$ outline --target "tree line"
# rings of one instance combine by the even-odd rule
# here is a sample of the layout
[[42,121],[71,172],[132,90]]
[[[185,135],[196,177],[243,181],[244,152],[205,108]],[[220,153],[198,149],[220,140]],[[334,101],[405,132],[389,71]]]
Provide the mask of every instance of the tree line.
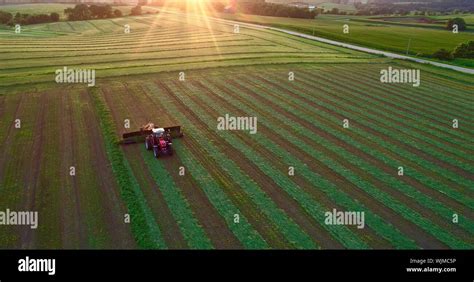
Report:
[[29,14],[19,13],[19,12],[14,15],[8,12],[0,11],[0,24],[5,24],[11,26],[18,24],[22,25],[35,24],[52,22],[56,22],[60,20],[60,15],[54,12],[49,14],[35,14],[31,15]]
[[357,10],[356,14],[365,16],[376,15],[407,15],[413,12],[417,15],[425,15],[429,16],[436,15],[444,15],[474,12],[474,1],[470,0],[461,0],[438,2],[429,2],[425,3],[420,1],[416,1],[408,2],[402,5],[393,3],[388,1],[380,0],[378,1],[370,1],[366,4],[356,3],[355,6]]
[[462,43],[456,47],[453,51],[450,51],[445,49],[441,49],[435,52],[432,56],[433,57],[437,59],[444,60],[451,60],[457,58],[474,59],[474,41],[470,41],[466,43]]
[[93,5],[82,4],[78,4],[73,8],[68,8],[64,10],[64,14],[65,14],[68,20],[73,21],[81,20],[100,19],[118,17],[122,17],[122,12],[117,9],[113,10],[112,6],[108,4],[101,5],[91,4]]
[[[118,9],[113,9],[111,5],[106,4],[102,5],[90,4],[92,5],[82,4],[78,4],[72,8],[68,8],[63,11],[68,21],[71,21],[111,18],[116,17],[122,17],[123,15],[122,11]],[[57,22],[60,20],[60,15],[55,12],[48,14],[29,14],[19,13],[14,14],[0,10],[0,24],[4,24],[12,26],[17,24],[24,25],[44,23]],[[131,8],[130,15],[135,16],[142,14],[142,9],[140,5]]]
[[303,18],[307,18],[311,19],[316,17],[318,12],[315,10],[311,10],[307,8],[302,8],[294,7],[286,5],[277,4],[262,2],[241,2],[238,6],[238,10],[242,13],[259,15],[268,16],[280,17]]

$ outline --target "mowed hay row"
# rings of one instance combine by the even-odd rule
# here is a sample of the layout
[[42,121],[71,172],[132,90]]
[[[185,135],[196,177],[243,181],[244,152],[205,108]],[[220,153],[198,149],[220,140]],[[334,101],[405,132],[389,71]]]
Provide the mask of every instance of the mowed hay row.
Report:
[[[169,223],[174,221],[179,224],[171,228],[177,233],[164,239],[173,244],[176,237],[181,235],[182,241],[180,245],[170,246],[173,248],[181,247],[200,248],[211,248],[212,246],[207,236],[208,231],[204,227],[205,234],[199,223],[207,218],[204,216],[195,216],[195,214],[201,212],[205,206],[197,207],[192,205],[195,203],[189,203],[189,198],[184,198],[184,194],[183,187],[177,187],[174,179],[170,179],[172,175],[177,176],[178,170],[177,164],[173,170],[168,172],[165,167],[149,165],[154,161],[153,156],[150,152],[142,152],[143,143],[123,147],[125,154],[129,160],[134,173],[138,174],[143,181],[153,185],[142,185],[143,194],[147,197],[150,206],[155,213],[155,217],[164,233],[169,231]],[[146,96],[138,94],[125,85],[116,85],[111,92],[105,91],[106,100],[115,102],[108,105],[113,108],[112,112],[118,128],[122,127],[119,132],[124,132],[123,122],[127,118],[135,128],[127,130],[137,130],[141,125],[153,120],[152,119],[155,113],[156,119],[165,113],[159,109],[149,108],[149,101],[142,101]],[[214,235],[211,239],[219,240],[219,236],[226,240],[225,236]],[[219,217],[218,219],[212,224],[219,224]],[[213,209],[208,209],[212,216]],[[167,214],[167,218],[163,218],[163,214]],[[199,201],[207,200],[202,198]],[[113,98],[110,93],[114,93]],[[231,247],[230,244],[225,247]],[[202,220],[198,222],[195,217],[199,220]]]
[[[287,108],[292,110],[288,110],[294,113],[298,113],[298,116],[305,116],[305,114],[303,113],[299,113],[293,108],[289,108]],[[347,176],[345,176],[350,178],[355,180],[354,176],[352,176],[349,174],[343,171]],[[367,166],[363,171],[374,172],[374,169],[367,169]],[[351,154],[349,154],[345,153],[345,154],[341,156],[347,157],[346,158],[351,156]],[[351,167],[351,171],[354,171],[356,167],[352,168]],[[376,177],[381,177],[380,175],[376,174],[375,173]],[[356,163],[354,164],[361,165],[361,163],[360,163]],[[319,142],[324,142],[324,140],[320,140]],[[286,98],[282,100],[289,100]],[[329,144],[326,146],[330,146],[332,144]],[[354,161],[357,161],[357,159],[354,159]],[[363,187],[367,188],[367,186],[365,186]],[[381,196],[379,193],[378,196]],[[447,235],[446,238],[449,238]],[[340,124],[340,120],[338,123]],[[309,136],[311,135],[306,134]],[[361,182],[364,183],[364,181]],[[426,227],[428,227],[427,224]],[[343,136],[342,134],[341,136]],[[362,172],[361,170],[360,172]],[[416,219],[415,217],[414,219]]]
[[[46,248],[130,248],[135,245],[123,220],[125,212],[120,201],[115,195],[114,180],[107,166],[107,161],[103,154],[102,142],[100,136],[92,136],[93,132],[97,133],[97,124],[88,102],[83,100],[84,95],[72,90],[51,89],[45,92],[7,94],[7,103],[11,101],[9,97],[21,97],[21,104],[6,104],[16,110],[12,116],[2,115],[2,121],[11,126],[2,147],[5,152],[2,156],[1,167],[1,209],[38,211],[39,220],[38,228],[33,230],[28,227],[4,228],[1,247]],[[21,120],[21,128],[14,128],[16,118]],[[94,167],[103,167],[99,172]],[[75,175],[70,174],[73,166]]]
[[[213,147],[218,146],[218,142],[209,143],[212,137],[212,133],[208,138],[199,133],[208,129],[200,127],[200,130],[195,128],[194,123],[189,120],[192,116],[183,116],[178,113],[183,112],[187,112],[177,98],[173,98],[175,93],[169,88],[170,84],[157,86],[150,85],[147,87],[154,89],[151,93],[154,97],[162,103],[166,103],[166,107],[173,108],[173,113],[178,114],[181,123],[186,123],[186,131],[190,131],[189,135],[198,142],[194,143],[205,150],[205,154],[197,154],[202,158],[208,155],[213,159],[213,163],[220,163],[221,177],[227,174],[231,178],[225,181],[236,188],[223,187],[227,193],[235,189],[237,191],[242,190],[246,193],[238,197],[246,197],[249,202],[253,202],[260,209],[258,213],[263,213],[267,218],[268,224],[273,227],[269,235],[264,220],[260,219],[258,224],[253,227],[260,228],[263,238],[267,240],[271,246],[278,248],[289,248],[288,242],[282,242],[281,235],[298,238],[294,236],[300,236],[300,241],[291,240],[294,247],[303,246],[302,244],[313,245],[307,236],[303,232],[299,231],[296,225],[280,210],[275,205],[257,186],[254,180],[243,174],[235,164],[233,160],[229,160],[222,154],[221,150],[212,150]],[[246,215],[252,222],[256,216],[261,217],[261,215],[251,213]],[[171,98],[165,99],[159,97],[160,93],[165,93]],[[241,211],[252,211],[246,202],[247,207]],[[235,197],[232,192],[228,197]],[[239,201],[238,205],[244,204]],[[175,103],[180,107],[176,108]]]
[[[108,67],[108,68],[133,66],[128,63],[132,62],[135,64],[142,62],[147,64],[158,65],[161,61],[164,63],[172,63],[177,59],[191,59],[195,58],[204,59],[210,59],[214,56],[224,59],[233,59],[239,56],[251,56],[265,52],[266,56],[284,56],[313,57],[317,55],[321,58],[334,58],[334,55],[308,52],[295,52],[289,51],[276,47],[261,47],[255,46],[256,51],[242,51],[242,46],[232,47],[222,46],[218,56],[216,52],[216,47],[205,48],[201,49],[197,48],[191,50],[171,51],[172,50],[142,53],[102,55],[86,56],[62,57],[61,62],[51,63],[50,58],[23,60],[16,60],[5,63],[4,71],[8,71],[8,69],[18,69],[25,68],[29,70],[39,67],[43,69],[46,67],[61,69],[62,66],[67,66],[70,68],[85,66],[93,69]],[[102,67],[98,64],[102,64]]]
[[[403,131],[397,128],[397,124],[393,125],[390,120],[384,121],[386,114],[374,107],[366,108],[370,101],[365,101],[355,106],[350,105],[342,107],[339,103],[330,103],[332,101],[322,98],[314,99],[316,103],[322,101],[321,105],[334,109],[340,109],[346,118],[352,116],[356,118],[359,126],[367,126],[366,129],[370,131],[371,128],[376,131],[380,131],[392,137],[389,141],[408,149],[412,153],[414,149],[418,150],[423,157],[429,156],[428,160],[424,160],[411,155],[407,153],[402,154],[417,160],[416,163],[426,166],[444,175],[450,176],[451,180],[458,183],[457,185],[464,185],[470,188],[469,179],[472,179],[466,171],[470,171],[469,162],[470,157],[458,149],[468,142],[469,138],[467,135],[458,145],[448,143],[442,150],[440,145],[438,148],[432,148],[429,143],[423,143],[425,140],[431,143],[435,141],[423,136],[427,133],[420,134],[420,126],[416,126],[414,131],[408,130],[408,128],[413,127],[414,121],[409,125],[406,125],[404,120],[400,119],[398,126],[407,127]],[[336,97],[343,97],[343,100],[352,95],[351,92],[355,92],[356,86],[350,86],[340,93],[348,93],[341,96],[338,94],[331,94],[334,101]],[[319,87],[324,83],[329,84],[321,77],[318,81],[305,87],[303,81],[301,86],[308,91]],[[439,161],[450,162],[444,166],[450,170],[442,170],[429,162],[441,163]],[[352,104],[361,98],[365,99],[362,94],[366,92],[360,91],[358,96],[354,96],[353,99],[348,99]],[[430,155],[440,156],[438,161]],[[384,127],[390,128],[392,130],[384,130]],[[315,73],[312,76],[323,76]],[[384,96],[381,93],[376,99]],[[417,142],[406,142],[411,139]],[[399,115],[403,112],[399,111],[395,114]],[[407,134],[407,138],[399,137]],[[457,154],[453,155],[449,151],[453,151]],[[380,126],[373,127],[374,123]],[[467,179],[458,176],[460,174]],[[462,159],[467,157],[467,161]],[[375,111],[376,115],[371,113]],[[297,94],[299,90],[295,90]],[[426,151],[425,155],[422,151]],[[451,131],[454,131],[451,126]],[[391,112],[389,110],[384,112]]]
[[[380,84],[380,70],[389,66],[406,67],[409,63],[393,61],[267,30],[253,30],[243,27],[238,34],[233,32],[234,25],[191,16],[159,15],[78,22],[65,22],[27,27],[24,35],[13,38],[8,33],[0,43],[0,57],[4,62],[0,78],[8,94],[0,96],[0,208],[40,210],[43,222],[37,230],[1,227],[0,247],[50,248],[247,249],[360,249],[473,248],[474,238],[473,144],[472,85],[466,77],[423,66],[421,87]],[[144,143],[118,145],[122,133],[136,130],[149,121],[161,126],[182,125],[185,137],[174,141],[175,155],[158,159],[144,149]],[[96,70],[96,87],[42,84],[36,82],[54,82],[55,70],[64,67]],[[217,118],[225,115],[258,117],[258,132],[217,130]],[[325,224],[325,213],[334,210],[365,211],[365,227]],[[453,130],[451,123],[454,118],[460,118],[461,127]],[[14,129],[14,119],[22,118],[22,129]],[[29,91],[14,94],[17,83]],[[398,166],[404,166],[404,176],[397,175]],[[459,224],[452,223],[453,214],[459,214]],[[123,33],[126,24],[131,25],[131,34]],[[343,128],[343,119],[349,119],[350,128]],[[38,38],[31,44],[32,36],[55,36]],[[291,72],[295,74],[294,82],[288,79]],[[290,166],[295,169],[295,175],[289,175]]]
[[[462,142],[457,143],[458,147],[473,148],[465,142],[465,133],[473,134],[472,130],[469,126],[456,130],[452,130],[452,122],[453,112],[464,114],[463,119],[470,120],[471,118],[467,108],[470,102],[466,101],[463,105],[456,101],[454,95],[460,95],[465,96],[467,101],[471,95],[469,91],[452,91],[446,92],[438,86],[426,82],[420,87],[405,86],[398,89],[392,85],[385,86],[377,84],[374,87],[374,79],[377,74],[378,70],[388,66],[375,66],[371,68],[372,75],[360,75],[361,81],[354,78],[347,82],[352,86],[357,87],[358,93],[366,93],[368,88],[373,89],[377,93],[364,95],[360,98],[372,99],[371,103],[382,103],[390,108],[388,113],[395,113],[394,120],[400,121],[416,128],[422,126],[422,130],[431,134],[429,140],[434,139],[434,140],[445,139],[441,142]],[[334,68],[333,75],[339,74],[339,77],[349,77],[349,73],[338,68]],[[430,99],[426,98],[426,92],[433,93],[441,93]],[[321,78],[321,73],[316,73],[315,80]],[[430,108],[426,107],[426,103],[430,103]],[[397,115],[404,119],[396,119]],[[330,79],[325,81],[330,84]]]
[[[381,157],[384,155],[399,160],[399,154],[392,154],[381,148],[378,150],[372,149],[373,145],[367,138],[367,134],[363,134],[359,137],[351,132],[345,133],[352,138],[340,138],[337,131],[340,127],[340,121],[333,121],[329,120],[319,121],[319,117],[315,119],[322,124],[333,124],[332,127],[336,129],[328,131],[334,133],[325,137],[337,144],[344,146],[349,146],[355,143],[355,147],[352,147],[351,152],[375,165],[380,168],[386,173],[390,175],[394,175],[394,169],[400,163],[411,164],[407,160],[400,162],[394,162],[389,158]],[[427,188],[411,178],[413,173],[411,170],[406,177],[402,178],[403,181],[414,186],[422,192],[441,201],[447,205],[453,207],[457,210],[462,210],[465,216],[472,219],[472,212],[467,206],[463,206],[453,201],[455,199],[464,199],[464,196],[460,195],[452,200],[448,198],[443,194],[436,191],[436,187],[431,187]],[[451,218],[453,211],[447,210],[444,206],[436,205],[432,202],[426,200],[426,197],[418,191],[412,189],[406,191],[411,187],[404,185],[404,193],[408,194],[424,203],[426,206],[435,210],[437,206],[441,208],[438,209],[439,214],[447,219]],[[421,173],[421,180],[427,180],[427,185],[432,185],[433,181]],[[468,219],[467,225],[462,224],[471,231],[472,229]],[[314,128],[309,122],[304,126],[310,129]],[[302,90],[293,90],[289,93],[298,93]],[[396,184],[396,187],[402,187],[400,183],[392,182]],[[404,201],[408,203],[411,198],[405,198]],[[378,178],[377,170],[373,170]],[[363,147],[363,144],[368,144],[368,146]],[[322,98],[318,98],[318,101],[322,101]],[[432,175],[428,171],[428,177]],[[417,196],[414,192],[421,194]],[[382,149],[383,155],[379,152]],[[355,141],[350,139],[355,137]],[[361,147],[362,150],[356,149]],[[311,94],[311,91],[306,92]],[[367,153],[371,154],[370,157]],[[384,161],[388,166],[383,163]],[[293,89],[296,87],[292,86]],[[305,102],[308,103],[307,99]],[[381,163],[378,159],[382,161]]]
[[[134,127],[138,127],[143,124],[154,119],[162,122],[164,126],[171,125],[172,121],[168,118],[168,112],[166,107],[162,107],[157,103],[150,100],[143,101],[144,96],[134,92],[128,92],[124,87],[117,86],[109,91],[115,95],[109,94],[106,96],[111,102],[110,106],[113,110],[119,132],[123,132],[123,119],[128,118]],[[245,217],[241,216],[241,222],[242,226],[237,226],[229,229],[235,229],[239,236],[245,236],[246,240],[242,239],[242,243],[254,248],[261,248],[267,246],[252,229],[249,225],[245,223]],[[145,194],[150,195],[150,205],[155,205],[156,201],[156,197],[152,197],[151,193],[156,189],[160,191],[159,185],[166,184],[159,181],[153,187],[143,187]],[[176,165],[171,167],[168,160],[164,165],[166,164],[168,172],[172,175],[176,182],[182,182],[177,170]],[[138,149],[132,149],[131,146],[144,146],[141,144],[134,144],[136,145],[125,146],[123,150],[133,152],[127,157],[133,158],[132,167],[136,159],[137,165],[141,162],[133,154],[141,151]],[[225,232],[222,228],[230,228],[222,225],[220,233],[210,238],[215,240],[220,238],[226,240]],[[210,212],[205,216],[214,219],[216,211],[212,209],[206,208]],[[230,209],[226,212],[232,212],[232,217],[226,216],[226,221],[230,224],[229,218],[232,221],[235,210]],[[164,203],[164,206],[171,205],[170,209],[174,208],[174,202]],[[194,208],[194,214],[198,213],[196,206],[191,203],[191,207]],[[215,227],[222,220],[217,218],[216,222],[212,223]],[[210,234],[209,226],[204,226],[206,232]],[[125,105],[134,105],[128,110]],[[212,205],[219,205],[219,203],[214,200]],[[159,224],[165,229],[168,227],[163,224]],[[116,93],[127,93],[120,96]],[[155,181],[150,175],[147,177],[152,178],[152,183]],[[157,216],[157,221],[163,217]],[[166,185],[160,189],[167,189]],[[220,213],[225,210],[219,208]],[[220,198],[224,197],[221,191]],[[207,218],[201,217],[201,221]],[[199,192],[190,191],[195,194]],[[133,86],[127,86],[127,87],[136,88]],[[151,156],[150,152],[145,152]],[[147,167],[145,164],[141,167]],[[196,189],[195,185],[192,189]],[[180,187],[183,189],[187,187]]]
[[[297,186],[289,180],[284,180],[289,177],[284,175],[284,171],[287,171],[287,166],[280,170],[277,170],[269,165],[258,165],[267,163],[261,159],[255,158],[261,153],[255,153],[244,154],[249,158],[261,169],[273,179],[277,178],[277,183],[293,197],[295,197],[299,203],[304,205],[305,209],[309,209],[311,216],[315,216],[320,225],[321,223],[321,218],[324,214],[321,210],[321,207],[318,213],[318,204],[308,199],[305,199],[306,196],[300,191],[298,191]],[[332,230],[341,241],[344,244],[350,245],[350,238],[355,236],[348,233],[344,236],[344,228],[336,228]],[[240,145],[240,147],[236,147],[237,151],[247,151],[239,144],[243,141],[230,141],[233,146],[237,146]],[[259,141],[266,142],[262,145],[268,147],[270,144],[267,138],[259,138]],[[276,148],[272,148],[273,153],[278,155],[278,147]],[[296,160],[288,161],[289,164],[294,164]],[[270,163],[279,163],[279,161],[271,160]],[[258,143],[252,142],[253,146],[254,146]],[[314,185],[315,178],[312,179]],[[206,101],[206,103],[211,103],[210,101]],[[203,113],[198,115],[202,117]],[[330,226],[326,226],[326,228],[331,228]],[[216,109],[220,107],[212,107]],[[281,174],[280,178],[277,176]],[[356,242],[354,240],[352,244]],[[352,245],[353,247],[357,245]]]
[[[375,163],[378,167],[382,167],[386,172],[390,174],[394,174],[393,171],[393,167],[397,167],[393,164],[392,167],[387,167],[382,164],[378,163],[374,160],[381,157],[379,157],[380,153],[376,151],[378,150],[372,150],[368,150],[374,152],[373,156],[371,156],[367,157],[364,152],[358,152],[358,155],[373,163]],[[441,207],[440,210],[441,211],[440,214],[441,215],[447,219],[451,219],[450,218],[453,213],[453,211],[446,210],[444,207]],[[471,217],[471,213],[467,207],[462,207],[455,203],[454,205],[458,211],[460,208],[466,216]],[[425,199],[421,199],[420,202],[430,208],[433,203],[431,203]],[[465,221],[466,225],[462,224],[464,226],[470,230],[471,230],[471,224]],[[333,137],[332,138],[333,142],[339,142],[341,145],[341,141],[339,141]],[[425,188],[424,192],[430,194],[430,190]],[[361,138],[361,139],[363,143],[366,136],[366,135],[362,135],[365,136]],[[400,185],[394,182],[391,183],[395,183],[398,188]],[[375,174],[376,177],[379,177],[379,174]],[[413,181],[409,181],[411,182],[409,183],[413,185]],[[403,201],[407,201],[410,199],[406,199]],[[452,200],[447,202],[451,202],[452,205]],[[404,181],[407,178],[403,178]],[[333,122],[332,122],[334,124],[338,124]],[[444,222],[445,224],[448,222]],[[337,132],[336,135],[337,137]]]
[[[311,85],[306,84],[302,81],[298,86],[294,86],[297,88],[299,87],[300,89],[292,90],[294,89],[290,90],[296,93],[296,94],[300,93],[302,88],[304,88],[307,93],[313,92],[315,93],[313,94],[304,94],[302,95],[306,95],[312,99],[311,95],[317,95],[319,96],[318,92],[314,91],[315,87],[317,89],[321,86],[323,81],[324,81],[322,77],[321,79],[312,81],[315,84],[309,84]],[[326,105],[326,107],[331,107],[331,105],[335,105],[338,106],[338,104],[334,104],[334,101],[330,101],[332,100],[336,100],[336,97],[345,97],[344,94],[335,94],[330,98],[332,99],[323,98],[325,97],[318,98],[318,102],[324,103],[322,102],[328,103],[330,104],[321,104],[322,106]],[[360,109],[366,107],[362,105],[358,105],[357,108],[353,108],[356,112],[357,110],[362,117],[366,112],[366,115],[369,115],[367,111],[361,111]],[[369,116],[372,118],[371,123],[377,122],[380,120],[384,121],[383,120],[382,115],[379,111],[377,118],[377,120],[375,116]],[[322,89],[319,93],[327,95],[333,92],[329,92],[326,90]],[[347,87],[345,91],[353,91],[351,87]],[[371,109],[366,109],[370,111],[374,111],[375,107],[371,107]],[[353,97],[356,99],[350,99],[351,102],[358,98],[358,97]],[[346,116],[355,116],[352,114],[346,114]],[[435,169],[437,168],[435,167],[437,166],[429,165]],[[396,131],[400,129],[394,128],[395,129],[392,129]],[[347,108],[342,108],[340,109],[344,110]],[[331,110],[335,108],[336,107],[332,107]],[[309,99],[305,99],[306,102]],[[316,76],[316,73],[313,75]],[[327,76],[327,72],[325,75]],[[386,122],[385,125],[387,125],[388,126]],[[401,133],[399,134],[403,134],[405,133]],[[368,119],[367,117],[364,118]],[[320,75],[322,74],[317,74]],[[300,77],[301,79],[301,74]],[[340,92],[343,93],[345,92]],[[360,97],[361,95],[358,96]],[[407,131],[406,129],[405,132]]]
[[[0,74],[1,80],[7,84],[13,80],[22,83],[26,81],[48,81],[48,74],[54,74],[55,69],[65,66],[96,69],[99,76],[121,75],[127,73],[135,73],[158,72],[170,67],[159,67],[173,65],[172,69],[179,69],[180,65],[189,68],[197,68],[201,65],[205,64],[211,67],[222,65],[244,65],[250,62],[265,64],[266,63],[306,62],[313,61],[321,63],[336,61],[356,61],[360,55],[324,47],[320,44],[306,44],[304,52],[300,47],[302,40],[295,40],[281,34],[269,33],[262,36],[260,32],[246,29],[238,34],[231,33],[231,27],[221,24],[215,24],[208,27],[193,28],[186,25],[184,32],[177,32],[174,25],[169,32],[165,28],[159,31],[159,27],[151,26],[145,31],[139,31],[141,38],[134,33],[126,34],[121,33],[103,39],[99,42],[94,42],[94,36],[84,35],[82,42],[75,42],[68,37],[58,37],[55,41],[43,42],[39,41],[33,45],[28,42],[19,43],[20,41],[5,42],[0,47],[0,56],[5,57],[5,66]],[[53,63],[50,57],[62,57],[61,63]],[[223,31],[213,30],[216,26],[222,27]],[[185,46],[185,48],[176,51],[177,46]],[[30,76],[25,80],[19,79],[26,75]],[[28,51],[27,55],[23,54]]]
[[[337,124],[339,128],[339,126],[343,117],[339,117],[341,118],[338,120],[334,120],[329,122],[329,124]],[[446,217],[453,215],[450,213],[445,214]],[[460,196],[457,198],[464,199],[467,197]],[[366,139],[367,134],[363,134],[364,137],[362,138]],[[314,93],[314,88],[312,88],[313,90],[308,90],[312,92],[307,92],[309,93],[313,92]],[[318,101],[322,101],[321,100],[319,97]],[[334,109],[334,111],[337,111],[337,109]],[[304,114],[298,114],[301,116]],[[349,134],[350,134],[350,132],[346,133]],[[436,189],[435,187],[432,188]],[[469,211],[469,209],[466,210]],[[376,156],[378,155],[373,155]],[[458,178],[460,177],[459,175]],[[467,215],[470,213],[466,214]],[[309,106],[308,108],[310,108]],[[320,112],[319,110],[318,112]]]

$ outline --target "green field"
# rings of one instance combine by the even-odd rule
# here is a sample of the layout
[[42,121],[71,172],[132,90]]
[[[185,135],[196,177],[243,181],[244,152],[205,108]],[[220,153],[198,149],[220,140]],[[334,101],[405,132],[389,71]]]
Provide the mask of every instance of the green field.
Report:
[[[261,16],[241,14],[219,14],[218,16],[225,19],[236,20],[282,28],[344,42],[353,43],[362,46],[404,54],[408,53],[413,56],[427,57],[431,56],[434,52],[442,48],[449,50],[455,49],[459,44],[474,40],[473,28],[469,26],[468,31],[454,34],[444,29],[441,25],[433,24],[415,24],[392,22],[372,19],[368,17],[350,16],[333,16],[329,15],[319,16],[315,19],[301,19],[274,17]],[[470,67],[474,67],[474,60],[464,59],[456,59],[446,63]],[[343,34],[343,25],[349,25],[349,34]]]
[[[474,146],[472,142],[474,135],[474,83],[471,75],[369,55],[268,30],[242,28],[234,34],[234,26],[191,15],[162,14],[80,22],[64,22],[27,26],[20,35],[7,28],[0,31],[0,183],[0,209],[37,210],[41,219],[38,230],[20,227],[0,226],[0,248],[100,248],[191,249],[367,249],[472,249],[474,245]],[[173,140],[176,155],[157,159],[140,144],[118,145],[122,133],[133,131],[149,121],[164,126],[181,124],[185,134],[183,138]],[[421,86],[380,83],[380,69],[393,68],[412,68],[421,70]],[[96,70],[95,87],[78,84],[56,84],[55,71],[64,67]],[[258,117],[258,132],[217,130],[217,118],[225,115]],[[365,227],[325,224],[325,213],[332,210],[365,212]],[[124,24],[131,25],[131,34],[124,33]],[[459,128],[452,128],[452,119],[459,119]],[[404,167],[404,176],[397,175],[399,165]],[[350,128],[343,128],[344,119],[350,120]],[[21,128],[15,128],[15,119],[21,119]],[[76,167],[76,175],[70,176],[70,166]],[[131,217],[130,223],[123,220],[128,213]],[[294,81],[288,79],[291,71],[295,77]],[[294,168],[294,175],[288,174],[290,167]],[[454,213],[460,219],[453,223]]]
[[[49,3],[42,4],[22,4],[0,5],[0,11],[3,11],[15,14],[18,12],[24,14],[49,14],[55,12],[60,14],[61,19],[65,19],[64,13],[63,13],[65,9],[70,8],[74,8],[75,4],[50,3]],[[121,10],[124,15],[130,14],[130,11],[133,6],[129,5],[128,6],[124,5],[120,5],[116,6],[113,6],[113,9],[117,9]],[[148,7],[143,7],[142,11],[145,13],[154,10]]]
[[350,13],[355,12],[356,12],[356,9],[353,4],[340,4],[328,2],[327,2],[316,5],[316,6],[322,8],[326,11],[329,11],[335,8],[337,8],[340,12],[342,11]]
[[463,18],[468,25],[474,25],[474,14],[458,14],[458,15],[440,16],[429,16],[435,19],[441,20],[444,21],[451,18],[456,17],[458,17]]

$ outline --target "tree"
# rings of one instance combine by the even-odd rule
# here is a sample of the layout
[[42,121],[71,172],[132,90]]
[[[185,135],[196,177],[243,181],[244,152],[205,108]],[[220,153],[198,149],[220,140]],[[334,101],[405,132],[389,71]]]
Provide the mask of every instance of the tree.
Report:
[[132,8],[131,11],[131,15],[140,15],[142,14],[142,10],[140,5],[136,5],[138,6]]
[[114,16],[117,17],[122,17],[123,15],[121,11],[122,10],[115,9],[114,12]]
[[50,20],[53,22],[55,22],[59,21],[60,17],[60,15],[58,13],[54,12],[50,14]]
[[13,15],[11,13],[0,11],[0,23],[2,24],[6,24],[10,22],[13,18]]
[[439,49],[439,50],[435,52],[432,56],[435,58],[442,60],[451,60],[453,57],[450,51],[449,51],[445,49]]
[[474,41],[468,41],[470,42],[459,44],[453,52],[453,57],[458,58],[474,58]]
[[92,18],[109,18],[113,16],[112,8],[110,5],[106,4],[107,5],[90,5],[89,8]]
[[449,19],[447,23],[446,27],[448,30],[452,30],[454,25],[457,25],[459,31],[462,31],[466,29],[466,23],[464,19],[462,18],[452,18],[454,19]]
[[86,20],[91,19],[91,12],[89,8],[86,4],[78,4],[73,8],[68,8],[64,10],[64,12],[69,20]]

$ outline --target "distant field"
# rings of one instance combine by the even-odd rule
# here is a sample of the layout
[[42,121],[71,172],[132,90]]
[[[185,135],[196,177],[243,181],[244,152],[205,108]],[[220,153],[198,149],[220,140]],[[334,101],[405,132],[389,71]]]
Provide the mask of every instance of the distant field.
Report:
[[354,5],[350,4],[341,4],[326,2],[324,3],[318,4],[317,7],[320,7],[327,11],[330,10],[334,9],[332,8],[337,8],[339,11],[352,12],[356,11],[356,9]]
[[41,14],[43,13],[48,14],[54,12],[58,13],[62,16],[64,9],[74,7],[74,4],[44,3],[46,4],[28,4],[6,5],[0,5],[0,10],[14,14],[18,13],[16,12],[31,14]]
[[[41,224],[38,230],[0,227],[0,248],[131,248],[162,249],[342,249],[472,249],[474,245],[474,167],[473,125],[474,87],[472,76],[429,66],[407,63],[336,47],[272,31],[243,28],[234,34],[234,26],[191,15],[160,14],[116,19],[53,23],[29,26],[19,35],[7,28],[0,33],[0,209],[36,210],[40,212]],[[149,121],[165,126],[178,124],[183,126],[185,138],[173,140],[176,155],[157,159],[140,144],[118,145],[122,133],[136,130]],[[64,67],[96,69],[96,87],[54,83],[55,71]],[[380,84],[380,70],[390,67],[421,69],[421,86]],[[217,118],[225,115],[258,117],[258,133],[216,130]],[[325,212],[334,210],[365,211],[365,227],[325,224]],[[452,129],[452,118],[459,118],[460,128]],[[123,24],[130,24],[132,33],[123,33]],[[404,177],[397,175],[399,165],[405,167]],[[452,223],[453,213],[459,214],[459,224]],[[350,120],[350,128],[342,128],[344,118]],[[131,224],[124,223],[125,214],[131,214]],[[20,129],[13,127],[17,118],[23,123]],[[71,166],[76,166],[76,176],[69,175]],[[185,73],[184,81],[178,79],[180,71]],[[289,80],[289,72],[294,72],[295,81]],[[289,167],[295,168],[295,175],[289,175]],[[129,119],[130,129],[123,126]]]
[[429,16],[432,18],[442,20],[446,20],[451,18],[460,17],[464,19],[468,25],[474,25],[474,14],[461,14],[457,15],[439,16]]
[[[474,33],[468,32],[462,32],[458,34],[454,34],[446,30],[438,28],[426,28],[420,24],[420,27],[415,27],[400,25],[395,25],[381,21],[374,22],[366,17],[348,16],[318,16],[315,20],[307,19],[297,19],[237,14],[233,15],[229,14],[221,14],[220,17],[227,19],[236,20],[266,25],[293,30],[305,33],[345,42],[349,42],[363,46],[405,54],[410,40],[409,54],[419,56],[425,56],[430,55],[441,48],[452,50],[461,43],[467,42],[474,39]],[[448,63],[471,67],[474,67],[474,60],[455,60]],[[343,24],[348,24],[350,28],[349,34],[343,34]]]
[[[60,14],[61,18],[64,19],[64,15],[63,13],[66,8],[71,8],[75,6],[75,4],[19,4],[17,5],[0,5],[0,10],[12,13],[12,14],[16,14],[17,12],[29,14],[49,14],[53,12]],[[130,11],[133,6],[113,6],[113,9],[117,9],[121,10],[124,15],[129,15]],[[152,11],[152,10],[144,6],[142,10],[144,12]]]

